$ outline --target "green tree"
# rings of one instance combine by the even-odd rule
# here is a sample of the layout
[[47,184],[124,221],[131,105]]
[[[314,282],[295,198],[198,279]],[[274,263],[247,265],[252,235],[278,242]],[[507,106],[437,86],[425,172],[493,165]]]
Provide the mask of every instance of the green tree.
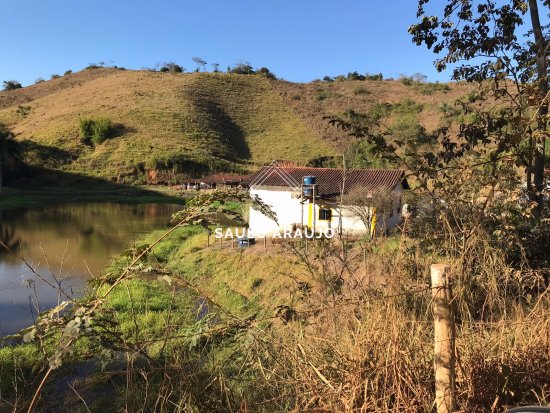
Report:
[[[439,4],[434,6],[441,13],[426,12],[431,0],[418,0],[418,23],[408,28],[416,45],[424,45],[439,55],[435,63],[436,70],[443,71],[451,64],[453,79],[479,83],[479,92],[472,96],[465,110],[479,113],[474,122],[463,122],[460,126],[461,137],[473,144],[492,144],[495,148],[492,154],[494,160],[512,153],[518,165],[525,169],[527,189],[530,197],[536,204],[535,215],[540,216],[543,209],[544,170],[547,129],[549,80],[548,76],[549,26],[542,26],[540,21],[539,4],[550,8],[550,1],[530,0],[483,1],[463,0],[446,0],[442,11]],[[478,103],[496,99],[499,104],[486,109]],[[531,30],[523,34],[528,25]]]
[[3,81],[3,90],[6,91],[18,89],[22,88],[22,84],[15,80],[6,80],[8,81]]
[[193,57],[192,59],[195,64],[197,65],[196,72],[200,72],[202,68],[203,71],[204,69],[207,64],[207,62],[203,59],[199,57]]
[[1,124],[0,125],[0,197],[2,193],[3,171],[5,163],[11,160],[18,158],[20,153],[20,149],[19,145],[15,139],[13,134],[8,128]]

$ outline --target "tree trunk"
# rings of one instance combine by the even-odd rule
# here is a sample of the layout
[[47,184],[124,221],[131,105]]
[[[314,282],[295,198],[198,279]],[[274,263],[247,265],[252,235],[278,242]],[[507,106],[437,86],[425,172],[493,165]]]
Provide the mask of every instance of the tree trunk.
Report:
[[546,55],[546,42],[542,32],[538,8],[537,0],[529,0],[529,6],[532,25],[537,53],[537,70],[539,99],[541,99],[541,103],[537,111],[537,129],[535,132],[535,138],[533,174],[534,187],[535,191],[534,198],[537,204],[534,212],[536,217],[540,217],[543,207],[544,170],[545,162],[546,118],[548,111],[548,107],[547,96],[549,87],[548,86]]

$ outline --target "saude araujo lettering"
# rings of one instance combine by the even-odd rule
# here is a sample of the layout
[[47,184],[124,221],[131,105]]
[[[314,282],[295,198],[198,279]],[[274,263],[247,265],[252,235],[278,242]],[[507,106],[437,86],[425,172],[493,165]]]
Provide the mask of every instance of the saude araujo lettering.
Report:
[[[281,228],[280,230],[274,231],[271,235],[272,238],[291,239],[300,239],[309,238],[307,239],[333,238],[336,233],[331,227],[318,232],[314,232],[313,229],[305,228],[303,230],[299,228],[293,230],[292,228]],[[254,232],[252,230],[244,228],[238,228],[234,230],[230,228],[224,229],[219,227],[214,230],[214,235],[216,239],[223,238],[230,239],[237,238],[262,238],[266,237],[266,233]]]

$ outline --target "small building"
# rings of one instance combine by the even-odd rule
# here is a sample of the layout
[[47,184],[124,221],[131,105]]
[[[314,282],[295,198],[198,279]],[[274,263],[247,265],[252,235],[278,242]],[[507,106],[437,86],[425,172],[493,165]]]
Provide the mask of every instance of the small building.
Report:
[[[278,223],[251,207],[249,215],[249,226],[252,233],[271,235],[290,229],[309,228],[322,233],[330,228],[333,232],[358,235],[376,231],[384,231],[401,223],[401,216],[403,190],[408,188],[408,184],[404,177],[404,170],[352,169],[345,172],[341,169],[285,166],[277,163],[264,167],[250,177],[248,181],[251,196],[257,196],[277,214]],[[391,194],[392,199],[390,207],[386,208],[383,215],[369,204],[368,198],[382,191]],[[361,199],[360,205],[345,205],[351,199],[350,194],[364,194],[365,202]],[[361,207],[371,218],[368,225],[365,218],[361,212]]]
[[246,181],[250,176],[248,175],[222,174],[213,174],[200,179],[201,186],[207,189],[212,189],[224,187],[225,188],[244,186]]
[[221,174],[214,174],[199,178],[193,178],[182,181],[181,185],[184,190],[198,190],[222,188],[237,187],[241,186],[243,187],[247,186],[246,182],[250,175]]

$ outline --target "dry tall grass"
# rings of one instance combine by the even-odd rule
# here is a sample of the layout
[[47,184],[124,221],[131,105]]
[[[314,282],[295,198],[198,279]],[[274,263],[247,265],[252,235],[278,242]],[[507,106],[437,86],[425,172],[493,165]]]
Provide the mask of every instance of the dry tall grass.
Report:
[[[267,317],[223,331],[204,332],[200,357],[192,356],[183,345],[175,343],[162,371],[167,376],[159,383],[151,384],[158,375],[150,368],[140,368],[139,375],[129,369],[126,394],[135,396],[128,411],[149,411],[153,399],[156,411],[261,412],[428,412],[434,410],[433,347],[433,322],[428,274],[430,258],[420,258],[407,247],[386,249],[381,245],[376,253],[369,252],[366,262],[358,246],[345,248],[333,243],[306,249],[296,244],[279,247],[279,254],[302,254],[298,259],[304,271],[296,273],[296,290],[300,298],[291,305],[278,307],[273,317]],[[500,412],[507,406],[550,403],[550,299],[546,292],[530,303],[490,290],[491,279],[477,285],[487,296],[485,313],[471,313],[470,308],[479,305],[479,292],[472,295],[464,276],[457,273],[461,265],[453,265],[457,330],[457,401],[461,412]],[[340,284],[323,275],[328,267],[343,280]],[[144,380],[148,386],[149,402],[143,399]],[[503,263],[494,262],[495,268]]]

